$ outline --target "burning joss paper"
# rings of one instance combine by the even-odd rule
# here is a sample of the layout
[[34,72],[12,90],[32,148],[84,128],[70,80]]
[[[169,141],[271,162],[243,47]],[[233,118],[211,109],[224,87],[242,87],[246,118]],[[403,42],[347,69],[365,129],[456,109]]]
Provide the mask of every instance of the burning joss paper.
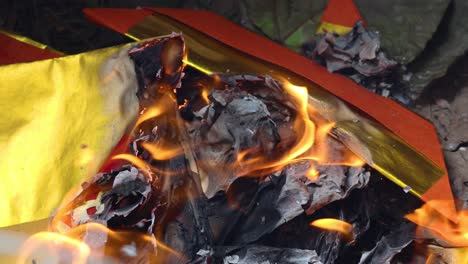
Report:
[[[170,263],[179,261],[224,260],[235,257],[221,250],[224,245],[240,245],[253,243],[285,223],[302,214],[311,214],[332,201],[346,197],[353,188],[362,188],[367,184],[369,175],[362,168],[363,162],[338,142],[327,135],[333,124],[315,116],[308,105],[307,89],[268,76],[221,74],[207,74],[184,64],[185,47],[182,35],[172,35],[167,37],[142,42],[127,49],[126,54],[134,66],[134,94],[139,103],[139,115],[127,131],[123,141],[124,151],[109,158],[120,163],[106,163],[106,170],[83,182],[80,189],[65,200],[56,212],[50,226],[51,231],[84,243],[89,250],[84,259],[125,259],[132,263],[139,261],[161,263]],[[319,263],[316,253],[312,248],[303,259]],[[263,222],[263,227],[251,229],[245,220]],[[274,253],[282,249],[271,249],[272,254],[262,259],[276,258]],[[330,184],[339,187],[340,191],[329,191]],[[218,221],[228,216],[232,221]],[[208,250],[206,254],[199,255],[200,250]],[[244,182],[249,183],[249,188],[243,188]],[[233,230],[241,230],[235,237]],[[267,252],[268,247],[258,247]],[[330,177],[333,172],[339,177]]]
[[[49,247],[47,252],[59,259],[71,253],[78,261],[141,263],[238,263],[274,261],[280,256],[285,263],[327,263],[338,258],[338,253],[328,254],[327,250],[301,244],[287,250],[283,244],[267,244],[268,236],[275,236],[290,225],[298,225],[319,237],[326,235],[336,250],[349,244],[366,230],[345,221],[340,222],[342,234],[335,234],[332,227],[328,230],[309,227],[310,219],[330,210],[329,205],[351,195],[352,190],[368,186],[370,174],[363,161],[350,151],[339,141],[329,136],[334,124],[324,119],[311,107],[307,88],[265,75],[207,73],[184,63],[187,54],[183,36],[175,34],[165,37],[144,41],[120,51],[119,58],[127,57],[129,77],[124,77],[114,66],[103,83],[113,84],[112,76],[120,76],[122,82],[131,77],[133,81],[128,84],[132,91],[125,100],[138,103],[130,125],[126,124],[125,135],[119,143],[120,152],[114,152],[104,164],[101,172],[83,181],[78,189],[69,194],[56,211],[49,227],[50,233],[41,233],[28,239],[24,245],[21,258],[41,263],[40,248]],[[62,241],[50,249],[47,240]],[[95,149],[87,145],[84,150]]]
[[[122,47],[90,53],[100,58],[86,76],[110,101],[98,105],[112,114],[95,126],[84,123],[86,133],[100,132],[89,136],[101,144],[80,141],[77,168],[81,173],[63,188],[70,188],[77,182],[82,184],[68,194],[54,213],[47,232],[36,234],[24,242],[20,257],[23,262],[48,263],[52,255],[54,262],[93,263],[335,263],[351,257],[357,262],[362,256],[353,252],[367,253],[361,261],[392,258],[411,242],[405,239],[383,255],[378,252],[392,236],[386,236],[392,220],[386,215],[390,210],[379,208],[373,203],[390,200],[381,197],[375,183],[383,180],[380,174],[366,166],[363,160],[348,149],[343,137],[334,136],[335,123],[327,120],[312,106],[308,88],[273,76],[250,73],[215,73],[190,64],[184,38],[181,34],[173,34]],[[107,161],[103,159],[111,150],[102,148],[104,144],[115,145],[120,138],[119,144]],[[52,203],[36,217],[44,217],[57,205]],[[368,240],[377,243],[384,245],[374,249],[367,244]],[[377,236],[373,230],[374,225],[384,228]],[[69,62],[73,57],[67,58],[52,63]],[[96,122],[97,117],[85,120]],[[410,194],[400,193],[407,198]]]

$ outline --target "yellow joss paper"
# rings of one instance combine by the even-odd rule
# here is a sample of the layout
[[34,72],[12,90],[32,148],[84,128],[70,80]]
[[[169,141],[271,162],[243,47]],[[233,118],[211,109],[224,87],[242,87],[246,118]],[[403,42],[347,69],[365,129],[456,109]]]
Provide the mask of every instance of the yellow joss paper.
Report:
[[69,190],[97,171],[113,147],[120,139],[128,125],[136,118],[138,111],[138,100],[136,96],[137,82],[134,71],[134,66],[127,53],[131,46],[127,45],[94,51],[87,53],[48,60],[4,66],[0,68],[0,227],[47,218],[59,204]]

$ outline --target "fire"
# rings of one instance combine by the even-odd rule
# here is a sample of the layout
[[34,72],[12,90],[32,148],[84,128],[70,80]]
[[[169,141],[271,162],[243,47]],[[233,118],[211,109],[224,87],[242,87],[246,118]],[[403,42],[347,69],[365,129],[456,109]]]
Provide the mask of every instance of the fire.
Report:
[[413,213],[406,215],[407,219],[415,223],[419,226],[419,232],[423,231],[423,228],[430,231],[438,238],[453,247],[468,247],[468,210],[463,210],[457,213],[458,223],[453,222],[439,213],[435,208],[446,206],[447,201],[438,201],[434,200],[426,203],[420,208],[415,210]]
[[306,174],[305,176],[310,180],[312,181],[316,181],[319,175],[319,170],[318,172],[315,168],[311,168]]
[[80,241],[70,237],[56,233],[50,232],[41,232],[30,237],[23,245],[20,251],[17,263],[36,263],[37,259],[41,259],[40,263],[60,263],[64,261],[64,257],[67,256],[67,262],[73,264],[84,264],[90,255],[91,251],[88,245]]
[[74,264],[97,263],[125,263],[131,260],[141,263],[149,263],[157,257],[159,261],[164,256],[170,256],[177,259],[182,263],[187,261],[185,256],[161,242],[156,240],[152,235],[128,231],[112,231],[103,225],[96,223],[88,223],[74,228],[65,234],[61,234],[53,232],[40,232],[30,237],[21,247],[17,263],[69,263]]
[[278,170],[290,163],[295,161],[308,151],[314,145],[315,137],[315,125],[309,117],[308,110],[308,92],[306,87],[296,86],[289,83],[285,85],[286,90],[291,96],[297,111],[297,115],[293,125],[293,128],[297,135],[301,135],[296,142],[293,147],[282,156],[279,159],[271,160],[263,155],[259,155],[252,157],[249,155],[256,151],[251,149],[244,151],[238,155],[237,159],[239,166],[245,168],[244,174],[248,174],[253,171],[262,170],[269,170],[273,171]]
[[136,156],[131,154],[120,154],[113,156],[112,159],[115,160],[119,159],[126,160],[130,162],[134,165],[140,169],[144,171],[148,171],[150,168],[148,164],[144,161]]
[[[340,162],[331,161],[327,144],[328,137],[335,124],[326,122],[320,123],[314,122],[311,115],[311,107],[308,102],[308,88],[285,82],[283,87],[290,97],[292,105],[296,111],[295,116],[291,123],[292,132],[296,137],[288,150],[273,157],[266,155],[258,155],[258,150],[252,149],[243,150],[237,157],[237,162],[233,165],[242,168],[240,175],[248,175],[257,171],[272,172],[277,171],[292,163],[308,161],[312,166],[305,176],[314,182],[320,175],[317,165],[335,165],[362,166],[364,162],[352,154]],[[21,259],[26,261],[43,248],[47,249],[48,254],[52,256],[63,257],[63,252],[71,256],[70,261],[74,264],[89,263],[92,258],[113,257],[122,255],[122,250],[129,242],[142,243],[147,243],[158,247],[158,254],[169,255],[185,262],[185,257],[176,251],[156,240],[153,236],[134,232],[113,231],[97,223],[89,223],[75,227],[63,234],[45,232],[33,236],[25,244],[21,254]],[[131,135],[137,135],[142,131],[137,131],[138,127],[145,122],[155,118],[171,122],[178,121],[168,114],[178,110],[174,97],[162,96],[152,105],[144,109],[133,127]],[[152,142],[141,142],[137,144],[148,152],[154,160],[169,160],[184,153],[183,149],[178,145],[163,141],[164,137]],[[309,224],[322,229],[337,231],[346,238],[352,238],[352,225],[336,219],[319,219]],[[160,171],[142,159],[132,154],[119,154],[111,158],[125,160],[130,162],[142,170],[148,172],[147,175],[170,175],[165,171]],[[79,162],[87,162],[92,159],[91,152],[86,152]],[[209,104],[208,91],[204,88],[201,93],[201,98]],[[105,237],[104,241],[97,239],[100,245],[93,244],[97,238]],[[86,236],[91,236],[90,241],[86,241]],[[106,248],[104,253],[102,248]]]
[[164,107],[163,109],[160,105],[156,105],[156,104],[144,110],[140,116],[139,117],[135,125],[135,127],[136,127],[145,121],[146,121],[155,117],[160,116],[164,111]]
[[302,131],[302,135],[295,146],[291,150],[285,160],[291,160],[296,158],[303,154],[307,151],[314,145],[315,137],[314,133],[316,128],[315,123],[310,119],[308,111],[308,91],[306,87],[297,86],[288,83],[284,86],[287,92],[292,96],[297,105],[298,116],[296,117],[296,121],[294,125],[295,131]]
[[154,103],[150,106],[144,109],[140,112],[140,115],[134,126],[134,129],[146,121],[160,116],[164,114],[173,109],[173,105],[175,102],[173,96],[172,96],[168,93],[164,93],[164,95],[159,98],[155,99]]
[[183,149],[181,147],[175,146],[165,146],[157,145],[145,142],[141,143],[141,144],[144,149],[148,151],[155,160],[168,160],[173,158],[183,153]]
[[360,166],[365,165],[364,161],[353,154],[348,153],[342,160],[332,161],[327,145],[327,140],[329,136],[329,132],[333,129],[335,124],[331,122],[323,122],[317,123],[312,120],[312,116],[315,112],[308,102],[308,91],[307,87],[293,85],[287,81],[283,81],[283,86],[288,94],[289,94],[297,112],[293,125],[294,134],[298,136],[293,146],[286,153],[275,159],[261,155],[255,155],[257,150],[253,149],[243,150],[237,157],[237,165],[243,169],[243,174],[248,175],[254,172],[263,170],[268,172],[277,171],[289,164],[304,161],[310,161],[311,165],[309,172],[305,176],[314,182],[319,175],[316,165],[331,165]]
[[346,238],[352,238],[353,234],[353,232],[352,234],[353,229],[352,225],[344,221],[332,218],[323,218],[314,221],[310,223],[310,226],[312,226],[326,230],[334,231],[338,232],[344,236]]

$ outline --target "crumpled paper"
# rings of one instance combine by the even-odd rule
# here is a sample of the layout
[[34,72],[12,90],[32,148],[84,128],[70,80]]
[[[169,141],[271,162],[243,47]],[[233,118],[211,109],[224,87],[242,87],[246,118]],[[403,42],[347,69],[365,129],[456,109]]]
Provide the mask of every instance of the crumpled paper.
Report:
[[312,51],[305,50],[305,55],[317,61],[323,61],[329,71],[334,72],[347,69],[353,69],[360,74],[366,77],[383,75],[398,64],[397,62],[387,58],[385,54],[380,49],[380,41],[378,32],[366,30],[362,23],[358,22],[354,27],[352,31],[346,34],[341,35],[337,35],[332,32],[328,32],[321,34],[315,47]]

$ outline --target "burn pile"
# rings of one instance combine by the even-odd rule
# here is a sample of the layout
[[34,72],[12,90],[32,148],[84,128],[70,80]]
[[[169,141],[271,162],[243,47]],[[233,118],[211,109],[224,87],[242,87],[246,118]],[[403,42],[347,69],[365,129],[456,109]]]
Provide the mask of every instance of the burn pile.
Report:
[[[208,74],[184,64],[186,53],[182,35],[174,35],[146,42],[130,50],[129,55],[134,62],[139,84],[140,115],[131,131],[127,152],[116,155],[111,159],[122,161],[111,169],[98,174],[82,184],[81,190],[65,201],[51,223],[52,231],[83,241],[91,248],[90,258],[97,260],[109,259],[124,263],[380,263],[391,259],[412,243],[411,231],[415,228],[402,217],[420,205],[418,200],[387,181],[368,167],[339,141],[328,135],[334,125],[322,119],[308,103],[307,89],[267,76],[220,74]],[[405,258],[404,252],[398,257]]]

